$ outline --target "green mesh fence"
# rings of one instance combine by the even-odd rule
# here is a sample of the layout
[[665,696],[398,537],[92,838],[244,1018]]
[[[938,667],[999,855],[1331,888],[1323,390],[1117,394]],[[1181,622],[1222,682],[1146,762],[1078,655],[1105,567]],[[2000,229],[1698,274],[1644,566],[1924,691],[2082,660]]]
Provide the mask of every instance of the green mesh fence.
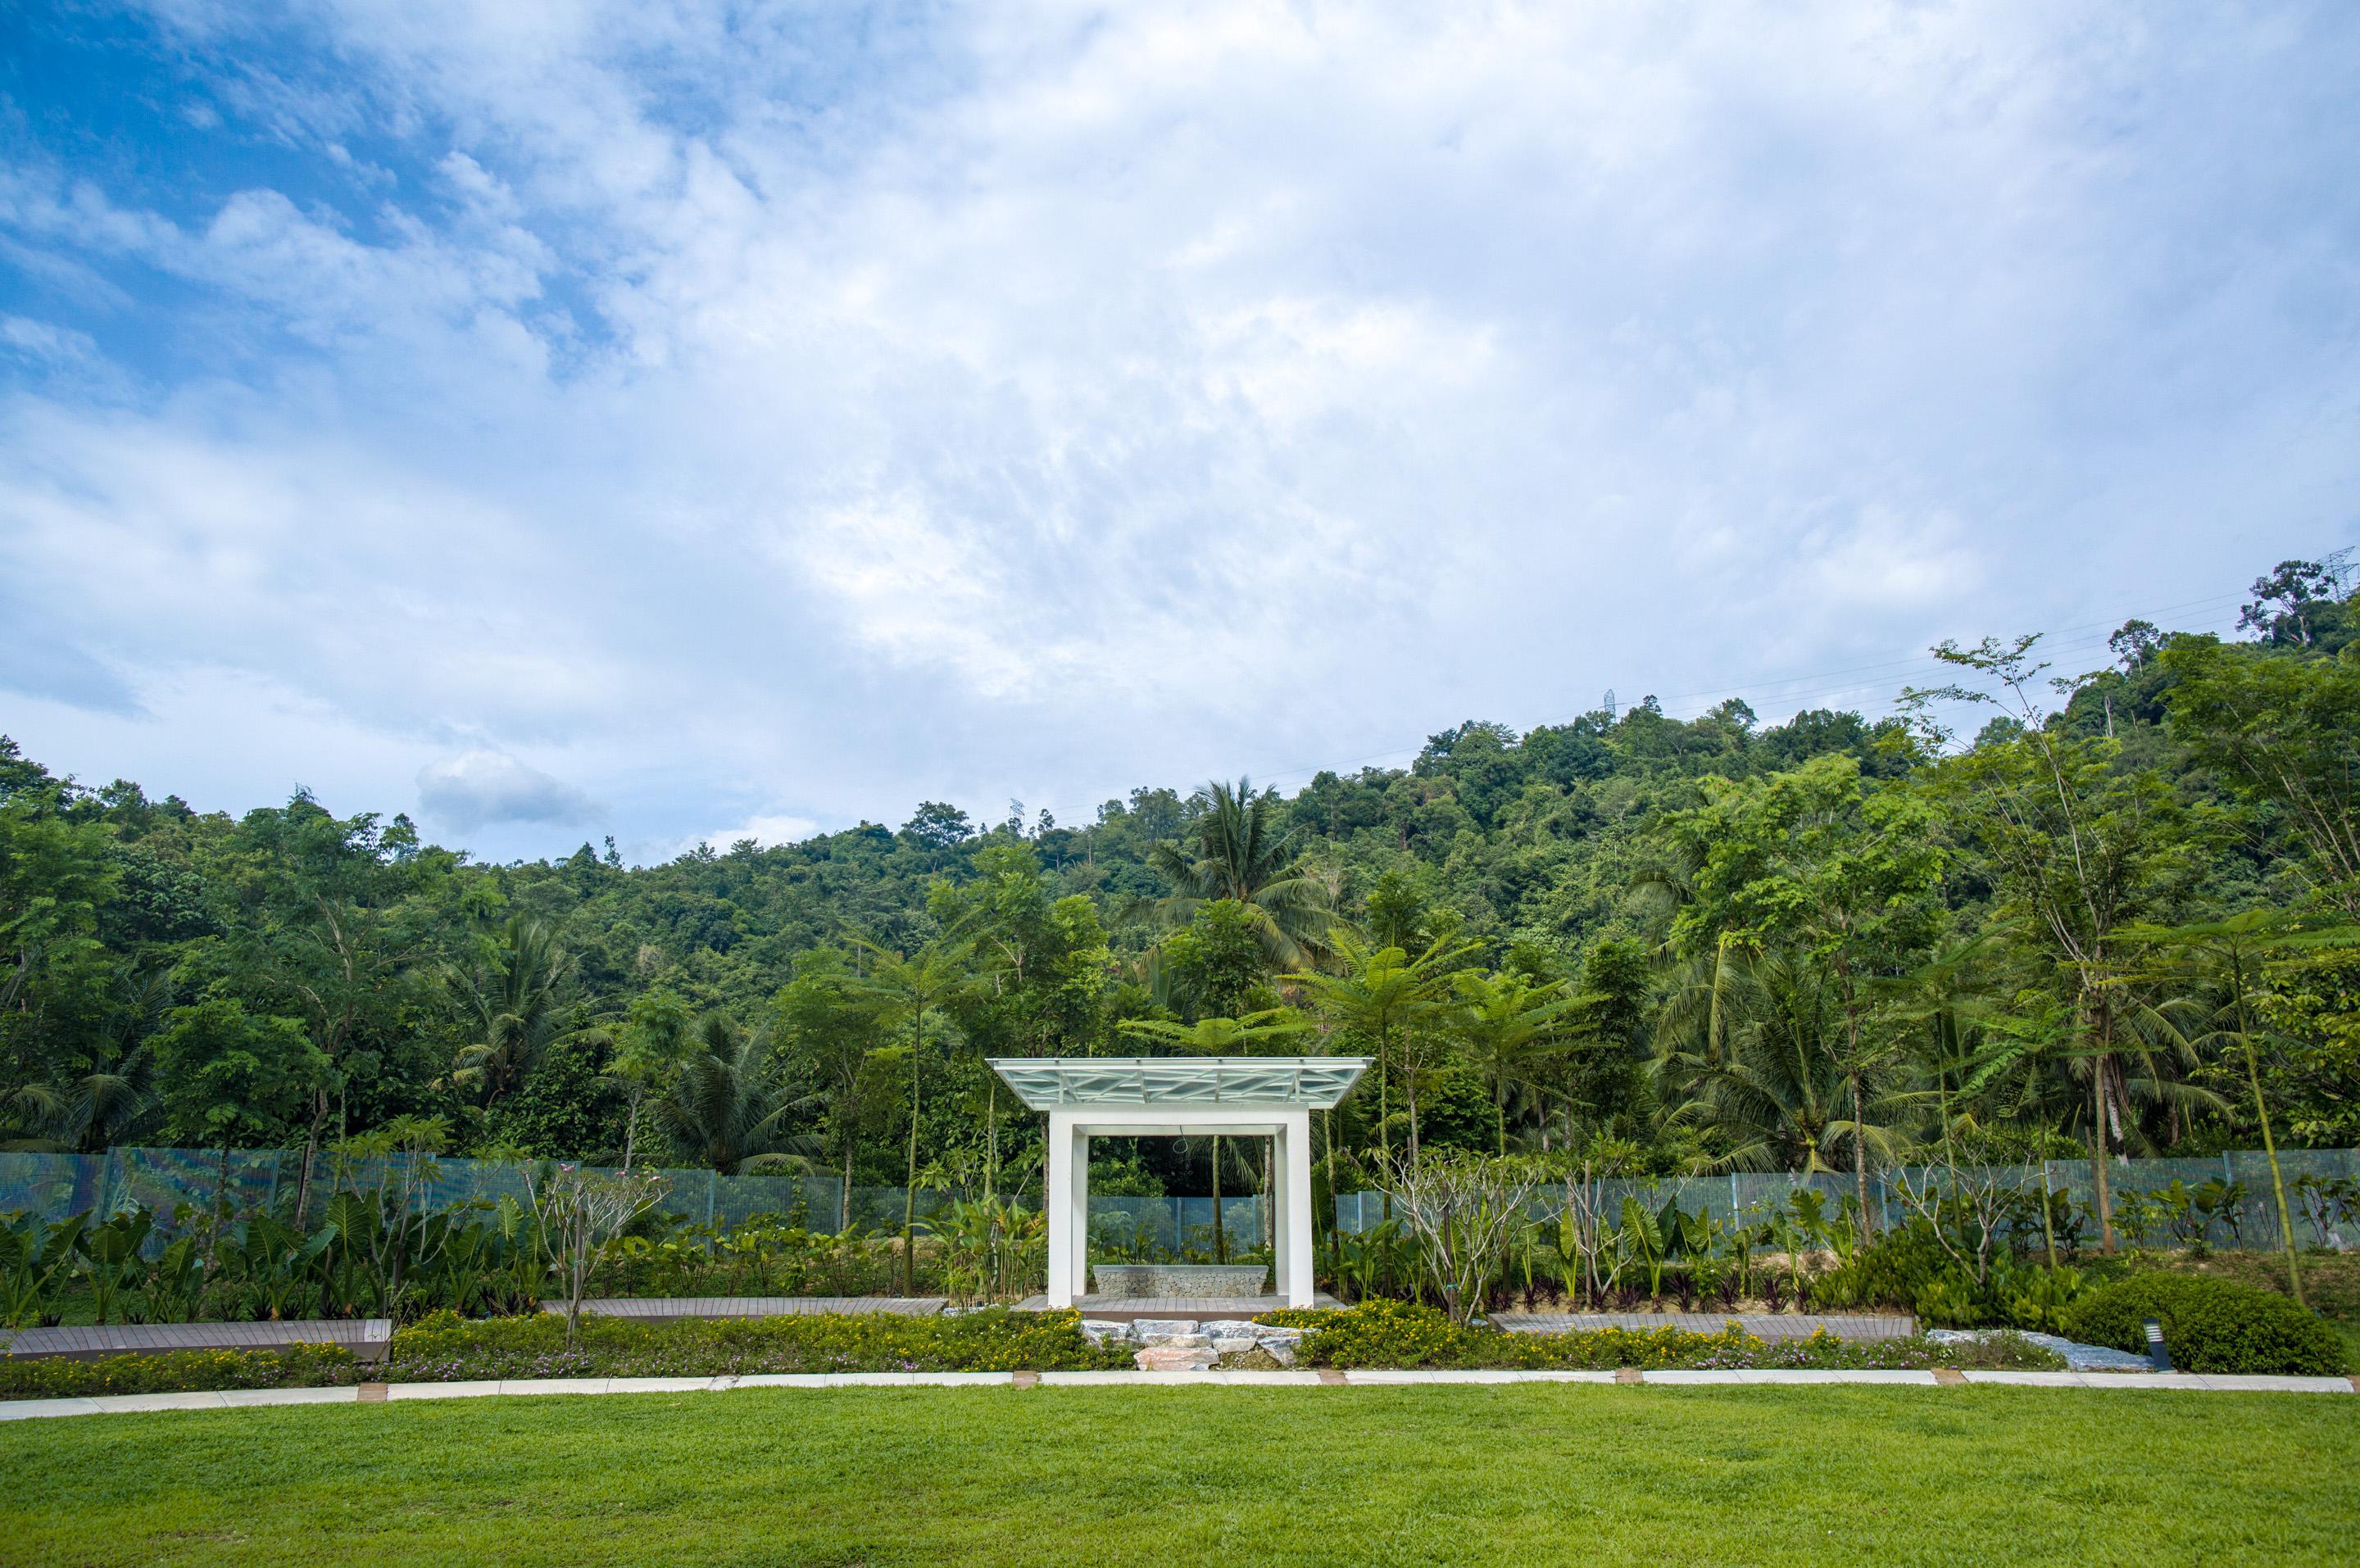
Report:
[[[1093,1256],[1159,1260],[1192,1252],[1209,1255],[1216,1249],[1215,1203],[1210,1196],[1193,1197],[1092,1196],[1088,1203],[1088,1229]],[[1267,1234],[1267,1200],[1257,1195],[1225,1196],[1219,1201],[1220,1237],[1233,1252],[1262,1247]]]
[[[0,1152],[0,1214],[21,1212],[50,1223],[81,1212],[115,1213],[143,1205],[158,1216],[158,1248],[183,1223],[226,1196],[237,1215],[268,1212],[293,1220],[300,1197],[314,1220],[338,1185],[374,1186],[412,1176],[422,1208],[529,1198],[523,1164],[441,1158],[406,1173],[397,1158],[343,1162],[315,1154],[307,1188],[300,1152],[117,1148],[103,1155]],[[2199,1237],[2212,1246],[2270,1248],[2281,1244],[2267,1157],[2257,1150],[2197,1159],[2116,1161],[2107,1168],[2118,1230],[2158,1245]],[[672,1169],[662,1212],[727,1230],[763,1214],[818,1232],[898,1230],[905,1213],[903,1188],[855,1186],[847,1196],[838,1178],[787,1174],[720,1175],[710,1171]],[[1857,1190],[1849,1172],[1754,1173],[1603,1183],[1607,1211],[1616,1214],[1625,1194],[1655,1210],[1667,1201],[1721,1217],[1765,1214],[1802,1188],[1819,1191],[1832,1209]],[[1165,1257],[1212,1249],[1212,1198],[1091,1196],[1088,1220],[1093,1250],[1109,1256]],[[2315,1204],[2307,1215],[2297,1186],[2306,1174],[2324,1181],[2360,1181],[2360,1150],[2289,1150],[2279,1154],[2299,1245],[2360,1246],[2360,1222]],[[2043,1182],[2081,1205],[2092,1203],[2091,1167],[2085,1160],[1995,1169],[2004,1184],[2036,1192]],[[1232,1250],[1262,1247],[1269,1237],[1267,1198],[1248,1193],[1221,1199],[1222,1231]],[[2175,1233],[2169,1207],[2152,1199],[2177,1180],[2191,1193],[2214,1181],[2245,1189],[2235,1201],[2201,1217],[2182,1215]],[[1382,1192],[1338,1193],[1336,1224],[1351,1234],[1371,1229],[1384,1217]],[[1896,1174],[1870,1177],[1870,1199],[1889,1223],[1906,1215]],[[921,1223],[945,1204],[946,1194],[923,1190],[910,1206]],[[1939,1169],[1906,1172],[1910,1180],[1948,1184]],[[1536,1217],[1555,1211],[1555,1201],[1543,1192],[1532,1205]]]
[[[2262,1151],[2240,1151],[2218,1156],[2109,1162],[2107,1178],[2116,1228],[2126,1239],[2167,1246],[2199,1239],[2214,1247],[2277,1248],[2282,1241],[2267,1158]],[[1830,1213],[1859,1189],[1851,1172],[1735,1173],[1727,1176],[1602,1182],[1606,1213],[1618,1214],[1624,1196],[1635,1197],[1652,1211],[1675,1199],[1685,1213],[1705,1212],[1722,1219],[1762,1215],[1787,1204],[1794,1191],[1814,1188],[1825,1196]],[[2300,1184],[2306,1174],[2322,1181],[2360,1181],[2360,1150],[2281,1150],[2278,1159],[2298,1246],[2360,1247],[2360,1219],[2339,1220],[2332,1209],[2302,1203]],[[1970,1182],[1990,1174],[2004,1187],[2036,1194],[2043,1184],[2081,1206],[2095,1206],[2091,1162],[2053,1160],[2014,1167],[1968,1168],[1961,1173]],[[1900,1190],[1903,1181],[1948,1189],[1950,1174],[1937,1166],[1870,1176],[1869,1202],[1888,1225],[1907,1217]],[[1336,1195],[1337,1225],[1348,1233],[1364,1233],[1382,1221],[1386,1194],[1374,1191]],[[2220,1202],[2209,1212],[2193,1203],[2182,1211],[2167,1196],[2175,1180],[2191,1196],[2216,1181],[2222,1188],[2203,1194]],[[1555,1213],[1560,1203],[1544,1192],[1531,1204],[1535,1218]],[[2084,1244],[2096,1241],[2093,1221],[2085,1226]]]
[[[113,1213],[144,1205],[158,1216],[153,1250],[225,1196],[236,1216],[263,1213],[317,1220],[337,1188],[412,1188],[415,1207],[432,1210],[470,1203],[529,1202],[526,1165],[454,1158],[412,1160],[402,1155],[341,1160],[324,1152],[314,1154],[307,1186],[301,1151],[183,1149],[120,1147],[103,1155],[0,1152],[0,1214],[22,1212],[50,1223],[81,1212]],[[659,1208],[687,1222],[730,1229],[760,1216],[818,1232],[899,1230],[907,1210],[921,1225],[950,1200],[943,1192],[921,1190],[911,1203],[901,1187],[854,1186],[847,1195],[839,1177],[761,1173],[724,1176],[708,1170],[667,1169],[668,1191]],[[1089,1204],[1091,1233],[1103,1249],[1143,1256],[1208,1250],[1213,1243],[1213,1205],[1210,1197],[1150,1198],[1093,1196]],[[1231,1248],[1259,1247],[1266,1237],[1265,1199],[1250,1195],[1222,1199],[1222,1225]],[[1038,1198],[1018,1197],[1018,1206],[1037,1210]]]

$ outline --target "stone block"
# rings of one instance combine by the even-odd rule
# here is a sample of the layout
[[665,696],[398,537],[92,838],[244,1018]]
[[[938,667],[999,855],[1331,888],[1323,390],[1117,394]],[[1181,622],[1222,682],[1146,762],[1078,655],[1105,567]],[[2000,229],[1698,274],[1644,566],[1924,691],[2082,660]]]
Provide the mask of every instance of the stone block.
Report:
[[1142,1348],[1135,1354],[1135,1364],[1143,1372],[1203,1371],[1212,1367],[1216,1357],[1208,1345],[1156,1345]]
[[1187,1332],[1173,1333],[1143,1333],[1139,1336],[1142,1344],[1148,1346],[1174,1346],[1190,1348],[1207,1348],[1211,1344],[1210,1336],[1192,1329]]
[[1194,1320],[1139,1318],[1131,1325],[1136,1335],[1144,1341],[1151,1334],[1197,1333],[1197,1325]]

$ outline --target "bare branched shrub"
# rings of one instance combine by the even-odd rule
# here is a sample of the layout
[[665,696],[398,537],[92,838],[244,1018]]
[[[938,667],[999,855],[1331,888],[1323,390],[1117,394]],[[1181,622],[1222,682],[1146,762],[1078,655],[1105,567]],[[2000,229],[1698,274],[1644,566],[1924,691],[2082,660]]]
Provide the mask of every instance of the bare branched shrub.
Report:
[[611,1174],[574,1165],[562,1164],[527,1170],[527,1182],[536,1217],[541,1245],[566,1290],[568,1349],[574,1348],[585,1291],[606,1244],[664,1197],[671,1184],[659,1171],[646,1167],[627,1174]]
[[1423,1262],[1455,1322],[1469,1323],[1481,1305],[1485,1288],[1498,1271],[1511,1239],[1526,1222],[1525,1208],[1544,1172],[1529,1160],[1471,1154],[1449,1157],[1402,1158],[1390,1163],[1387,1182],[1395,1195],[1397,1214],[1407,1220]]

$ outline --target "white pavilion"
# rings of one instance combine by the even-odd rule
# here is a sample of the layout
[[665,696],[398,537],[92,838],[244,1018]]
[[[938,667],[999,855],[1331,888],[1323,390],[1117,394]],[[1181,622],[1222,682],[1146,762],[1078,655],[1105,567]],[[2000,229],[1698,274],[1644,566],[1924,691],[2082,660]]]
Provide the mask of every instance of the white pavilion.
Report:
[[1371,1062],[1357,1057],[1207,1057],[991,1059],[990,1065],[1025,1105],[1048,1117],[1048,1167],[1043,1204],[1047,1214],[1047,1303],[1052,1309],[1074,1306],[1087,1293],[1088,1140],[1093,1137],[1267,1137],[1273,1140],[1275,1176],[1273,1254],[1276,1292],[1289,1307],[1315,1304],[1310,1112],[1336,1106]]

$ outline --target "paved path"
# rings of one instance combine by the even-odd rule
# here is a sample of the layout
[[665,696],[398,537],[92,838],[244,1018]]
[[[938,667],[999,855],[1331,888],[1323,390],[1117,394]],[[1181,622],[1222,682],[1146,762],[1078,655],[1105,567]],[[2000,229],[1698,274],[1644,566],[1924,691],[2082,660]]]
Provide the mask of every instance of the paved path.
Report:
[[[1129,1320],[1142,1317],[1189,1319],[1201,1322],[1226,1319],[1249,1319],[1258,1314],[1285,1309],[1285,1299],[1275,1294],[1240,1297],[1127,1297],[1090,1293],[1078,1299],[1076,1305],[1087,1318]],[[1048,1311],[1046,1295],[1033,1295],[1017,1303],[1019,1311]],[[1343,1304],[1327,1292],[1315,1293],[1314,1307],[1335,1308]]]
[[1718,1334],[1732,1321],[1749,1334],[1765,1341],[1803,1339],[1822,1329],[1839,1338],[1852,1342],[1912,1338],[1918,1331],[1914,1317],[1897,1314],[1859,1314],[1855,1315],[1713,1312],[1622,1313],[1579,1313],[1499,1312],[1491,1315],[1492,1323],[1512,1332],[1544,1334],[1592,1331],[1612,1328],[1644,1331],[1670,1328]]
[[1119,1387],[1140,1389],[1210,1385],[1245,1388],[1376,1387],[1422,1385],[1587,1384],[1596,1386],[1896,1386],[1921,1388],[1964,1385],[2038,1388],[2344,1394],[2360,1393],[2360,1378],[1972,1371],[1939,1376],[1933,1371],[1707,1370],[1626,1371],[1285,1371],[796,1374],[714,1377],[594,1378],[364,1385],[358,1388],[260,1389],[0,1401],[0,1421],[78,1415],[517,1396],[721,1392],[735,1389]]
[[197,1350],[277,1350],[294,1344],[333,1344],[347,1346],[364,1359],[382,1359],[389,1344],[393,1324],[387,1319],[345,1319],[30,1328],[0,1334],[10,1357],[91,1356]]
[[[947,1306],[947,1298],[832,1297],[709,1297],[705,1298],[595,1299],[583,1301],[585,1315],[651,1320],[744,1318],[833,1314],[890,1313],[901,1315],[935,1315]],[[566,1309],[563,1301],[543,1301],[546,1311],[562,1313]]]

